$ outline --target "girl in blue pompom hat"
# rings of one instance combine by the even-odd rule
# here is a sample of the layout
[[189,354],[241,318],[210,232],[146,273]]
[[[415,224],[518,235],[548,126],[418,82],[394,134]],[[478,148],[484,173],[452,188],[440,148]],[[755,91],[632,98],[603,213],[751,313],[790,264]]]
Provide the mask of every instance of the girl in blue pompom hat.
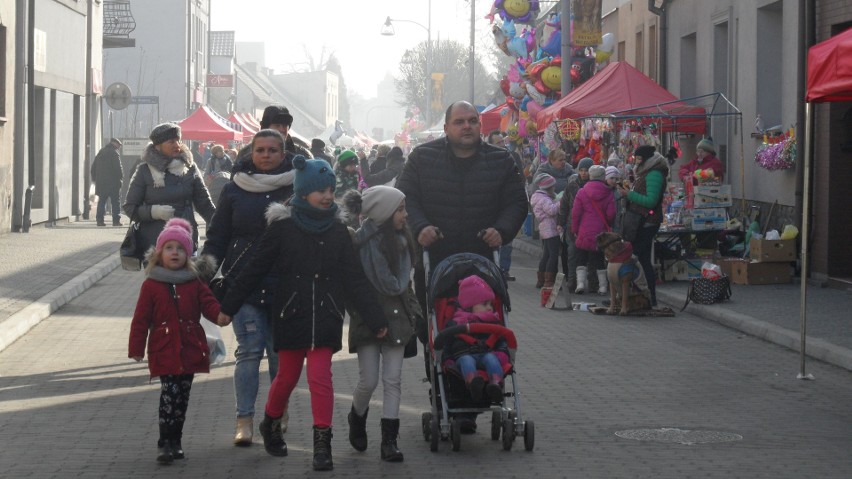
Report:
[[295,170],[294,195],[286,204],[274,203],[267,208],[266,217],[268,225],[251,260],[241,272],[223,300],[218,324],[226,325],[271,269],[281,274],[271,311],[273,341],[279,362],[278,373],[272,383],[260,428],[266,451],[275,456],[288,455],[280,423],[290,397],[300,378],[303,366],[307,360],[307,376],[311,399],[314,445],[313,470],[333,470],[331,447],[334,396],[331,368],[331,355],[341,349],[345,304],[350,305],[365,319],[370,330],[379,338],[387,334],[387,320],[372,290],[353,247],[349,232],[338,216],[338,207],[334,201],[336,179],[331,166],[324,160],[309,160],[297,155],[292,162]]

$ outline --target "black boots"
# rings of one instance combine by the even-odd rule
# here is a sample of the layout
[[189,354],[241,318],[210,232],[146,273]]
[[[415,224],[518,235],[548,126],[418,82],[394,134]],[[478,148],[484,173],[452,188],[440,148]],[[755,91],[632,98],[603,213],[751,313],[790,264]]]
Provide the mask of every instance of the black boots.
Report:
[[174,459],[184,459],[185,457],[181,442],[182,438],[182,431],[184,422],[180,421],[172,428],[171,443],[172,451],[172,455]]
[[365,410],[363,416],[358,416],[353,405],[348,416],[348,422],[350,427],[349,434],[349,441],[353,448],[360,452],[367,450],[367,441],[366,422],[369,409]]
[[316,471],[324,471],[333,469],[332,453],[331,448],[332,431],[331,427],[321,428],[314,426],[313,429],[314,451],[313,462],[313,469]]
[[173,462],[174,458],[172,450],[171,433],[171,426],[165,425],[159,425],[160,435],[157,445],[158,446],[157,453],[157,461],[161,464],[170,464]]
[[402,462],[404,458],[402,453],[397,446],[397,440],[399,429],[399,419],[387,419],[383,418],[381,421],[381,431],[382,435],[381,448],[381,459],[388,462]]
[[263,438],[264,446],[268,454],[275,456],[287,456],[287,446],[284,440],[281,428],[281,418],[273,418],[264,413],[264,420],[259,424],[259,429]]

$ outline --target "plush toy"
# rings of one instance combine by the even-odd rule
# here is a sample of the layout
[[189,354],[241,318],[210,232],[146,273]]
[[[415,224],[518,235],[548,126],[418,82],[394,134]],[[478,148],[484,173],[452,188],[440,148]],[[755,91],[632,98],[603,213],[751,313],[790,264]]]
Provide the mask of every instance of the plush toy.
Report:
[[693,176],[700,182],[698,183],[704,183],[716,180],[714,170],[707,168],[709,169],[698,169],[694,172]]
[[542,37],[542,42],[540,46],[541,50],[551,56],[556,56],[561,54],[561,18],[559,13],[551,15],[546,21]]

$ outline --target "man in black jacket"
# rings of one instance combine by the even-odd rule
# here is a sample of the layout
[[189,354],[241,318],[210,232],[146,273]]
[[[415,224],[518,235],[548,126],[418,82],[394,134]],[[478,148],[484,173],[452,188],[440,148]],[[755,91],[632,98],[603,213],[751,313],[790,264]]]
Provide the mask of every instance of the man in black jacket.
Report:
[[[529,212],[521,173],[507,150],[481,141],[479,113],[469,102],[460,101],[450,105],[446,112],[444,129],[446,137],[431,141],[419,146],[412,151],[397,182],[397,188],[405,193],[409,225],[420,246],[429,249],[432,267],[450,255],[465,252],[475,253],[491,259],[493,250],[512,240]],[[426,311],[426,281],[423,263],[417,265],[415,272],[415,287],[422,309]],[[463,424],[463,432],[475,432],[475,414]],[[418,325],[418,334],[421,340],[426,339],[426,325]]]
[[107,199],[111,200],[111,211],[113,219],[113,226],[121,226],[120,217],[121,210],[119,196],[124,176],[120,156],[118,151],[122,145],[121,141],[115,138],[111,138],[109,143],[102,148],[96,155],[91,167],[91,177],[96,186],[96,194],[99,198],[96,213],[97,226],[106,226],[105,219],[105,211]]
[[[261,129],[273,129],[280,132],[285,140],[285,150],[296,155],[301,155],[308,159],[314,158],[311,151],[294,142],[289,133],[291,127],[293,122],[293,116],[290,114],[289,109],[283,106],[272,105],[265,108],[260,123]],[[250,145],[246,145],[238,153],[234,171],[231,173],[236,173],[236,165],[242,162],[251,162],[251,150]]]

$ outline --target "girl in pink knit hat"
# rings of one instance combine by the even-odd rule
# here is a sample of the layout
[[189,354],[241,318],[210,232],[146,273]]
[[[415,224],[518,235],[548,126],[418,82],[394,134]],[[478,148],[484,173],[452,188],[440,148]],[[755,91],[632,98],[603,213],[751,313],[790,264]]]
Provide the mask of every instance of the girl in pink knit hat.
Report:
[[175,459],[184,459],[181,440],[194,373],[209,373],[210,355],[205,332],[200,323],[201,315],[214,323],[220,312],[220,306],[205,282],[199,279],[196,265],[187,259],[193,250],[192,225],[184,219],[174,218],[169,220],[157,238],[156,247],[148,252],[147,279],[143,282],[130,328],[128,357],[140,362],[144,358],[147,340],[148,364],[151,377],[159,377],[161,384],[159,404],[159,434],[157,460],[160,464],[170,464]]
[[[469,390],[472,399],[477,402],[481,399],[484,393],[492,403],[501,403],[503,396],[503,381],[504,371],[503,366],[509,362],[509,352],[505,340],[499,340],[492,349],[483,343],[486,338],[481,335],[469,335],[478,341],[468,342],[458,335],[445,349],[445,357],[455,361],[455,366],[461,374]],[[494,311],[493,302],[495,294],[491,287],[479,276],[473,275],[460,280],[457,300],[460,307],[451,320],[447,322],[446,327],[474,323],[486,323],[502,325],[500,315]],[[477,373],[477,368],[484,368],[488,377],[488,383]]]

